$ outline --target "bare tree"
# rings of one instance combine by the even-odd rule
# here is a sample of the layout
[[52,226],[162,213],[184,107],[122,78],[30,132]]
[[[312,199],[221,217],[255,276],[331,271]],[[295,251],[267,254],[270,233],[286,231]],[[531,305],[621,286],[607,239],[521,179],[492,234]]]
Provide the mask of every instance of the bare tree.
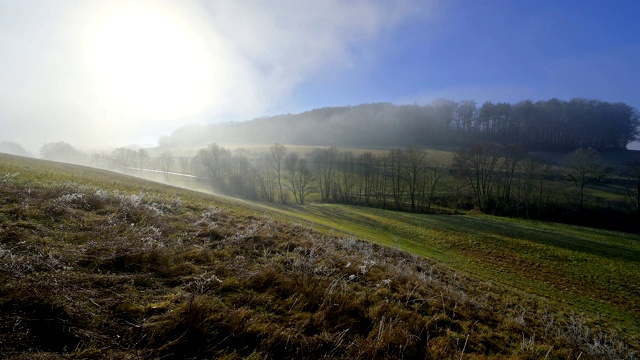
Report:
[[255,177],[254,170],[249,159],[249,152],[242,148],[241,148],[234,151],[234,155],[230,157],[229,178],[228,191],[233,195],[248,198],[255,197]]
[[508,205],[511,201],[511,194],[516,176],[516,171],[519,164],[526,158],[527,150],[521,145],[507,145],[503,147],[502,152],[504,156],[504,162],[503,167],[505,175],[503,181],[502,201]]
[[283,204],[285,204],[287,200],[286,194],[283,190],[283,173],[284,161],[287,151],[286,147],[284,145],[276,143],[276,144],[271,146],[270,151],[270,155],[269,159],[270,165],[273,169],[275,173],[278,186],[280,199]]
[[297,153],[290,153],[285,160],[285,167],[286,171],[285,176],[287,182],[297,204],[300,204],[300,201],[298,197],[298,181],[297,183],[299,157]]
[[353,200],[353,194],[357,183],[356,172],[356,162],[352,152],[342,152],[337,163],[337,172],[335,173],[334,194],[334,200],[340,200],[345,203],[351,203]]
[[587,184],[601,180],[605,174],[605,166],[600,156],[596,150],[592,148],[579,148],[565,157],[566,159],[567,167],[565,172],[565,176],[570,179],[579,190],[579,208],[582,209],[584,204],[584,200],[585,188]]
[[112,156],[108,153],[103,152],[101,153],[92,153],[91,156],[91,166],[99,168],[108,168],[108,167],[113,165]]
[[129,155],[128,156],[131,160],[134,167],[139,170],[142,170],[148,162],[149,160],[149,156],[146,150],[142,148],[140,148],[137,152],[133,150],[128,151]]
[[270,202],[274,202],[276,194],[277,186],[277,182],[273,170],[269,165],[269,161],[266,157],[262,157],[257,160],[257,165],[255,173],[256,183],[259,195],[265,200]]
[[303,158],[299,160],[298,167],[298,187],[298,196],[301,205],[305,205],[305,200],[307,196],[315,190],[312,185],[314,178],[313,173],[307,163],[307,159]]
[[365,204],[369,204],[371,198],[374,194],[375,178],[375,174],[376,170],[375,165],[375,158],[371,152],[364,152],[357,160],[358,186],[358,195],[361,202],[363,198]]
[[320,190],[322,200],[325,201],[329,200],[331,193],[331,189],[334,182],[335,170],[338,155],[336,147],[330,147],[332,148],[323,149],[315,154],[314,163],[317,174],[316,176]]
[[112,151],[111,153],[111,157],[113,164],[114,167],[117,167],[123,170],[127,167],[130,160],[129,159],[129,153],[126,148],[122,147],[121,148],[117,148]]
[[403,162],[403,151],[400,149],[394,149],[389,153],[387,157],[387,161],[389,168],[391,181],[393,201],[396,208],[401,210],[404,191],[404,187],[405,183],[404,179]]
[[168,178],[168,174],[174,162],[173,154],[170,151],[166,151],[161,153],[159,157],[159,161],[161,168],[162,172],[165,174],[165,178],[169,179]]
[[482,211],[486,211],[494,192],[493,191],[501,166],[499,147],[493,143],[478,143],[462,149],[455,154],[454,161],[460,175],[467,180],[473,191],[477,207]]
[[425,190],[423,194],[423,201],[426,202],[426,211],[429,212],[431,208],[432,203],[435,197],[439,184],[445,173],[446,169],[445,165],[441,163],[436,162],[428,164],[423,179],[423,186]]
[[[539,158],[529,155],[522,160],[521,169],[521,183],[519,187],[519,201],[524,204],[526,211],[526,216],[529,216],[529,210],[532,204],[537,204],[539,208],[540,204],[541,206],[545,175],[548,170],[549,166],[546,162]],[[535,192],[537,188],[540,192]]]
[[307,164],[306,158],[300,158],[296,153],[292,153],[285,159],[286,175],[287,181],[294,196],[296,203],[300,205],[304,205],[306,196],[312,191],[311,183],[313,179],[313,175]]
[[418,202],[420,193],[423,187],[426,169],[426,154],[424,150],[416,146],[412,146],[404,152],[401,158],[401,167],[404,174],[404,180],[406,183],[408,196],[411,202],[411,211],[416,211],[416,203]]
[[227,178],[229,174],[230,161],[231,155],[229,151],[216,144],[210,144],[207,148],[199,150],[195,157],[195,162],[199,171],[198,175],[209,180],[213,189],[217,191],[225,191],[227,184]]
[[379,206],[387,209],[387,194],[388,178],[386,175],[388,171],[389,165],[388,160],[388,156],[383,156],[375,159],[374,162],[374,167],[377,168],[377,171],[373,171],[373,186],[376,200]]

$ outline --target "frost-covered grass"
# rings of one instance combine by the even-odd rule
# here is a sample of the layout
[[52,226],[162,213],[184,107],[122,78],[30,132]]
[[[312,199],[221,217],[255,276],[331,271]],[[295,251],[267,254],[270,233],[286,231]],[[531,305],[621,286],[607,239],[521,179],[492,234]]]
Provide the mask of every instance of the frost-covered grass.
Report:
[[292,219],[335,229],[339,232],[427,257],[460,271],[548,298],[568,311],[588,312],[590,319],[629,335],[637,341],[640,333],[640,275],[640,235],[553,223],[482,215],[436,215],[414,214],[361,207],[326,204],[313,204],[302,207],[277,207],[278,211]]
[[366,242],[352,236],[336,236],[280,220],[277,215],[214,197],[81,168],[0,156],[0,357],[5,358],[324,358],[532,358],[634,358],[634,350],[625,338],[592,325],[587,314],[569,313],[547,300],[500,284],[472,277],[425,257]]

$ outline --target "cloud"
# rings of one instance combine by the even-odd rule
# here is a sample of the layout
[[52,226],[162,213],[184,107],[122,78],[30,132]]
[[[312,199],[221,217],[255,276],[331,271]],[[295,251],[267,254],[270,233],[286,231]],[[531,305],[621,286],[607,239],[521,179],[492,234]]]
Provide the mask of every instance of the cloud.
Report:
[[[62,140],[81,147],[118,146],[160,135],[185,124],[226,119],[246,119],[263,115],[287,100],[292,91],[307,78],[323,72],[358,66],[358,55],[353,49],[364,44],[374,44],[376,39],[405,19],[430,12],[426,3],[418,1],[360,1],[356,0],[278,1],[144,1],[110,1],[74,0],[55,2],[43,1],[0,1],[0,79],[0,133],[3,139],[18,141],[34,152],[43,142]],[[131,36],[111,37],[117,30],[109,27],[109,16],[119,16],[126,11],[117,21],[127,25]],[[192,62],[194,56],[180,58],[176,52],[191,52],[199,57],[199,62]],[[179,67],[180,77],[160,73],[164,70],[176,72]],[[173,29],[162,38],[153,38],[166,29]],[[126,18],[148,19],[126,23]],[[185,43],[193,45],[193,51],[184,47]],[[130,86],[123,86],[123,79],[128,79]]]
[[255,102],[261,112],[267,112],[289,96],[291,91],[307,79],[322,73],[358,66],[360,59],[354,48],[363,44],[373,45],[376,39],[402,21],[428,12],[428,2],[406,1],[353,1],[335,0],[302,2],[298,1],[230,1],[205,2],[211,22],[228,46],[246,62],[248,76],[252,79],[255,91]]

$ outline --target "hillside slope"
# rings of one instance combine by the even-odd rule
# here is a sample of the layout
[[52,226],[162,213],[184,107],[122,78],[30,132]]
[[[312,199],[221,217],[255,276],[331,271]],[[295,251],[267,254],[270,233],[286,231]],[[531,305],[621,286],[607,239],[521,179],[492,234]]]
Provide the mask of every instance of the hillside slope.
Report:
[[591,329],[580,314],[564,314],[532,295],[461,275],[425,258],[349,238],[326,235],[300,225],[280,221],[270,214],[231,201],[106,172],[79,167],[0,155],[0,356],[4,358],[322,358],[525,358],[634,358],[634,352],[618,337]]

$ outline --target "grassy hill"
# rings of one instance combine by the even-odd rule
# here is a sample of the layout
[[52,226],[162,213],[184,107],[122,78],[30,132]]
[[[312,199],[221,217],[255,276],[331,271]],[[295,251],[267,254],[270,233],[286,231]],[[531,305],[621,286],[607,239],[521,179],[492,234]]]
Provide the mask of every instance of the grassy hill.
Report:
[[[639,239],[633,235],[480,216],[453,217],[421,216],[334,205],[272,209],[88,168],[0,155],[0,357],[21,359],[90,358],[379,358],[482,359],[486,358],[555,359],[633,358],[638,347],[637,256]],[[575,302],[565,304],[568,294],[575,294]],[[610,304],[603,300],[606,293],[611,294]]]
[[396,248],[441,262],[447,266],[489,281],[494,281],[540,295],[563,305],[570,311],[598,313],[600,321],[630,335],[640,334],[640,288],[634,284],[640,283],[640,235],[587,228],[561,224],[476,214],[466,215],[430,215],[388,211],[373,208],[324,204],[314,204],[301,207],[280,207],[280,211],[294,218],[305,219],[311,223],[320,224],[382,245]]

